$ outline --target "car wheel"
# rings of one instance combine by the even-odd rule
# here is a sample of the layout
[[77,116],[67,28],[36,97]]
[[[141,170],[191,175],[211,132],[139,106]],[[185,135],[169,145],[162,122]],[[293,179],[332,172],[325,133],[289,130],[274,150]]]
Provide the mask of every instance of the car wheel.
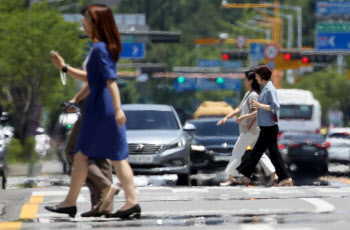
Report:
[[177,185],[182,186],[190,186],[190,175],[189,173],[187,174],[178,174],[178,178]]

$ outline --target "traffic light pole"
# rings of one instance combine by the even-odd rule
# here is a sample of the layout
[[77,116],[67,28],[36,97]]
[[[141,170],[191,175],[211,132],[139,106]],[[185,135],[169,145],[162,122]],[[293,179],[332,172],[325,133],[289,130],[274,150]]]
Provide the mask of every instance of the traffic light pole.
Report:
[[338,54],[337,57],[337,64],[338,72],[340,75],[343,71],[344,57],[342,54]]
[[[293,44],[293,16],[289,14],[280,13],[279,11],[278,16],[288,19],[288,33],[287,48],[292,48]],[[260,11],[271,14],[275,15],[275,12],[271,10],[261,9],[260,10]]]
[[278,4],[268,3],[266,3],[273,7],[279,7],[283,9],[288,9],[295,10],[297,14],[297,42],[298,48],[302,49],[302,10],[300,6],[294,6]]

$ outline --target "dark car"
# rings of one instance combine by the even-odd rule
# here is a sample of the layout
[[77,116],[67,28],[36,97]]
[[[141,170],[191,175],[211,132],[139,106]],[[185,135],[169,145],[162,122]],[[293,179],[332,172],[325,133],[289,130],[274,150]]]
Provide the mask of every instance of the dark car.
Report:
[[315,134],[309,133],[305,134],[293,135],[291,142],[288,147],[287,159],[287,163],[290,169],[293,171],[300,169],[315,169],[322,173],[328,173],[328,165],[329,159],[327,150],[330,145],[330,143],[326,141],[325,137],[320,134]]
[[131,104],[123,106],[127,120],[126,127],[127,140],[129,149],[129,155],[128,160],[135,174],[178,174],[178,185],[190,185],[190,146],[191,136],[185,131],[194,131],[194,126],[189,125],[182,127],[179,117],[173,107],[168,105]]
[[283,159],[285,162],[289,159],[287,159],[288,155],[288,148],[290,144],[293,144],[293,140],[295,136],[301,135],[305,135],[305,132],[297,132],[291,131],[293,132],[287,131],[283,132],[280,132],[278,135],[278,146]]
[[239,126],[234,119],[229,119],[224,125],[218,126],[215,124],[221,119],[217,118],[205,118],[207,119],[188,120],[185,124],[193,124],[197,130],[194,133],[194,137],[191,144],[191,153],[192,169],[207,169],[221,167],[226,167],[232,155],[232,151],[235,144],[239,136]]

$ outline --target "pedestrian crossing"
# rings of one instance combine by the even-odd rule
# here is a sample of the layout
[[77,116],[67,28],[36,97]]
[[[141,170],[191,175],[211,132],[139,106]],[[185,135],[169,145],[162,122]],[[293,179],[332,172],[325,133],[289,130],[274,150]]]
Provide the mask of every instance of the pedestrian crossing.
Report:
[[[335,187],[316,187],[311,186],[299,187],[268,188],[262,187],[161,187],[153,186],[137,187],[136,190],[142,209],[142,220],[129,220],[125,222],[104,217],[98,217],[84,218],[80,217],[80,213],[90,210],[90,194],[87,187],[83,187],[77,201],[78,211],[76,218],[70,218],[64,214],[51,213],[44,209],[44,205],[53,205],[63,200],[68,192],[68,187],[59,187],[39,188],[34,190],[28,203],[22,207],[21,219],[30,219],[45,226],[48,224],[59,223],[64,226],[70,224],[79,225],[79,228],[95,228],[108,229],[112,222],[114,227],[132,226],[153,229],[157,226],[172,227],[177,220],[175,225],[183,227],[200,223],[206,226],[208,222],[216,222],[219,229],[226,223],[231,223],[248,221],[273,222],[276,215],[298,215],[302,213],[330,213],[335,211],[336,207],[325,199],[336,198],[350,197],[350,187],[339,188]],[[124,202],[124,194],[122,190],[119,195],[114,198],[114,210],[120,209]],[[270,225],[266,225],[266,229],[276,229]]]

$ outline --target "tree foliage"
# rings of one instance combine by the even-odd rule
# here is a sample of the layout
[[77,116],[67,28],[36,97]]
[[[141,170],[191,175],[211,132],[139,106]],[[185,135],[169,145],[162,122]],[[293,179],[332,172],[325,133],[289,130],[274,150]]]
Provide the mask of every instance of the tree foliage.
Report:
[[[340,110],[346,115],[349,107],[350,97],[350,83],[347,78],[347,77],[343,75],[332,69],[325,69],[327,70],[312,73],[307,75],[303,77],[293,85],[288,87],[298,88],[307,90],[311,91],[316,99],[319,100],[322,108],[322,114],[323,120],[326,120],[327,114],[329,110]],[[347,124],[347,118],[348,117],[344,116],[344,124]]]
[[52,111],[58,108],[63,97],[69,99],[76,92],[76,83],[70,78],[65,88],[61,83],[59,77],[59,71],[51,64],[49,50],[57,50],[73,66],[80,66],[84,56],[85,51],[84,47],[85,41],[79,38],[81,32],[78,27],[78,24],[65,22],[61,15],[57,12],[48,9],[45,2],[32,5],[31,9],[26,9],[23,4],[18,4],[24,1],[13,1],[8,0],[0,2],[0,51],[2,55],[0,57],[0,70],[1,86],[0,90],[2,95],[0,103],[5,104],[8,110],[13,112],[13,123],[15,127],[15,136],[20,139],[22,143],[32,133],[34,117],[37,108],[43,106]]

